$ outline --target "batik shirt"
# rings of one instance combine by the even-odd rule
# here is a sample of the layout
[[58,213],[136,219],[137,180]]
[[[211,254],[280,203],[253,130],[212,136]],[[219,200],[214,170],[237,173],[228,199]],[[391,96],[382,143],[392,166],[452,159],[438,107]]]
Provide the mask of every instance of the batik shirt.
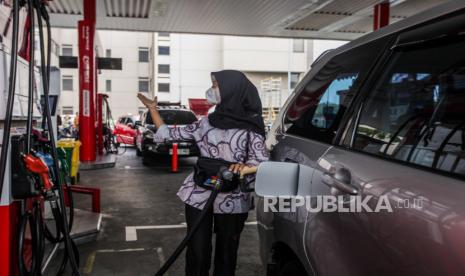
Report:
[[[175,141],[195,141],[200,151],[201,156],[206,157],[220,159],[236,163],[244,163],[249,166],[256,166],[261,162],[268,160],[268,154],[263,136],[252,131],[241,129],[229,129],[225,130],[216,128],[210,125],[207,116],[199,121],[183,127],[170,127],[163,125],[159,128],[154,137],[154,142]],[[214,203],[214,213],[225,214],[244,213],[248,212],[251,206],[252,199],[250,193],[242,193],[238,187],[236,190],[226,193],[220,193],[217,197]],[[180,199],[185,203],[202,210],[211,192],[195,184],[192,172],[185,180],[177,194]],[[251,175],[245,180],[249,181],[255,176]]]

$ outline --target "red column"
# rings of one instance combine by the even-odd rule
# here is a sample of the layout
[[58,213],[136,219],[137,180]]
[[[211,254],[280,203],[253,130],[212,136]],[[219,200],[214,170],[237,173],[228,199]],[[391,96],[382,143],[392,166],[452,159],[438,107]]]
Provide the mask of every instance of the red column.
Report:
[[373,27],[375,31],[385,26],[389,25],[390,7],[390,3],[388,2],[384,2],[378,4],[374,6],[374,27]]
[[14,202],[9,205],[0,205],[0,221],[1,225],[0,230],[0,276],[19,275],[19,272],[17,267],[18,259],[17,247],[18,233],[17,228],[19,225],[19,202]]
[[82,144],[80,150],[80,157],[81,161],[93,161],[96,159],[95,126],[95,108],[94,104],[95,100],[95,62],[94,46],[95,24],[96,15],[95,10],[95,0],[84,0],[84,20],[78,21],[78,35],[79,57],[79,126],[80,140]]
[[103,97],[105,97],[101,94],[98,94],[97,97],[97,146],[99,155],[103,155]]

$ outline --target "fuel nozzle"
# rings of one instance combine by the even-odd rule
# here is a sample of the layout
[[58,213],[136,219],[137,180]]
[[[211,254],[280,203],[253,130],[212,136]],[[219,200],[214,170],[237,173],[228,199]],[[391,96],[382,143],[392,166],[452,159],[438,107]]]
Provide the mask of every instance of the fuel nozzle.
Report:
[[234,176],[234,174],[233,172],[229,170],[229,168],[225,166],[221,166],[217,174],[217,179],[215,183],[215,189],[220,190],[223,183],[223,181],[232,181]]
[[38,175],[41,179],[41,180],[43,187],[43,191],[46,197],[49,197],[55,194],[53,192],[52,189],[53,185],[52,184],[49,175],[49,171],[48,167],[43,160],[35,156],[31,153],[27,154],[22,155],[24,163],[26,167],[29,171]]
[[218,176],[219,179],[223,180],[232,181],[234,176],[234,173],[231,171],[230,171],[228,167],[224,166],[222,166],[219,171]]

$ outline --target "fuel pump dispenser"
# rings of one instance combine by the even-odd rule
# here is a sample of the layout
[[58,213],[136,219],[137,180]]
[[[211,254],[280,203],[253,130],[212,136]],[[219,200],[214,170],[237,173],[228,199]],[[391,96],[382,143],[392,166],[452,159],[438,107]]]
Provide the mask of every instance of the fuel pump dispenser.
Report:
[[[7,31],[1,35],[0,62],[9,65],[9,69],[0,70],[0,77],[5,80],[0,85],[7,85],[7,95],[2,95],[0,103],[2,130],[0,165],[0,220],[2,224],[0,231],[0,275],[41,275],[51,258],[45,258],[45,245],[47,239],[49,244],[64,245],[63,256],[57,275],[62,275],[69,263],[73,275],[78,275],[79,253],[76,246],[70,236],[73,210],[69,220],[65,205],[63,184],[65,185],[64,171],[59,164],[55,142],[55,131],[52,120],[52,103],[49,91],[50,87],[51,71],[50,67],[51,33],[49,19],[44,0],[29,0],[25,1],[11,0],[11,8],[11,25],[4,26]],[[45,131],[40,134],[47,139],[35,139],[33,132],[33,121],[41,117],[38,111],[39,89],[42,89],[42,115]],[[34,60],[35,23],[36,19],[38,24],[41,67],[41,73],[37,71]],[[24,33],[23,37],[27,38],[28,62],[18,57],[18,50],[20,31]],[[43,218],[43,207],[45,203],[50,205],[55,223],[54,229],[50,230]],[[20,14],[24,17],[27,11],[28,28],[20,30]],[[6,35],[10,37],[11,48],[4,44]],[[45,47],[44,21],[47,33],[47,47]],[[71,192],[67,198],[72,200]],[[7,5],[1,1],[0,5]]]

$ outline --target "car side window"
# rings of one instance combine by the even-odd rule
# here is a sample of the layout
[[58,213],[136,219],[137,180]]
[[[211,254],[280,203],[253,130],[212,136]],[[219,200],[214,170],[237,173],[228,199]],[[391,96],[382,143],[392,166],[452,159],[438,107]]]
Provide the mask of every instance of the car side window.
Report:
[[458,39],[445,42],[425,43],[421,45],[400,47],[394,50],[390,63],[364,103],[358,125],[356,130],[353,148],[365,152],[391,159],[398,160],[459,175],[465,175],[465,51],[465,42]]
[[125,123],[125,119],[127,119],[125,117],[121,117],[118,122],[118,123],[123,124]]
[[313,115],[311,121],[312,126],[317,128],[324,129],[331,129],[331,128],[337,117],[341,108],[346,108],[348,104],[344,102],[345,95],[344,94],[349,92],[354,83],[357,78],[358,74],[354,73],[348,73],[333,80],[321,97]]
[[382,39],[347,51],[334,57],[320,69],[317,73],[308,83],[290,105],[286,113],[284,121],[284,125],[286,133],[326,143],[332,143],[344,114],[359,89],[362,82],[372,67],[376,59],[387,45],[388,39]]

